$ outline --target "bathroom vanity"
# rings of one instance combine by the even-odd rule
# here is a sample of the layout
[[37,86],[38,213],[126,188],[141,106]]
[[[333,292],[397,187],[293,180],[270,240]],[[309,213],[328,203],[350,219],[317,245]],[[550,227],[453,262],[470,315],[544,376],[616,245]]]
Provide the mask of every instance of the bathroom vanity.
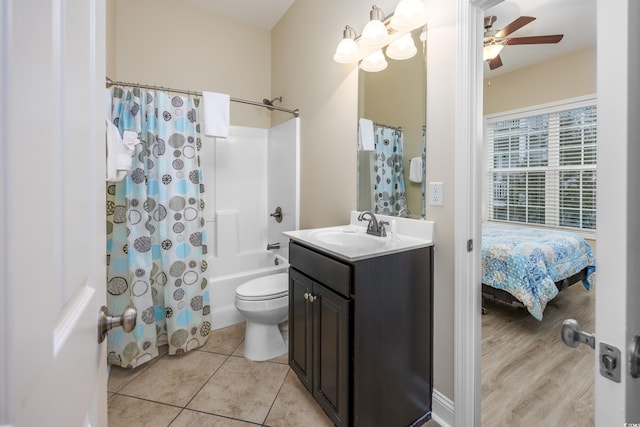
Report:
[[[290,269],[289,278],[289,364],[305,386],[337,426],[408,426],[428,420],[431,411],[432,379],[432,271],[433,249],[430,241],[407,237],[376,238],[346,228],[335,227],[327,229],[299,231],[286,233],[291,239],[289,250]],[[340,233],[353,234],[342,239]]]

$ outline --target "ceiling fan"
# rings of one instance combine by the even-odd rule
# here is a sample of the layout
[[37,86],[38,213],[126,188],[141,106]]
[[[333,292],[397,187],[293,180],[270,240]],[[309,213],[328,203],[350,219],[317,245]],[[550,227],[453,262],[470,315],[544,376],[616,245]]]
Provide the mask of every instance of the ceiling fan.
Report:
[[507,36],[528,24],[536,19],[535,17],[521,16],[500,30],[492,30],[491,28],[497,19],[496,16],[486,16],[484,19],[484,29],[485,27],[484,42],[483,59],[489,63],[489,68],[493,70],[503,65],[499,54],[503,48],[507,45],[540,44],[548,44],[557,43],[563,38],[563,34],[539,36],[519,37],[510,38]]

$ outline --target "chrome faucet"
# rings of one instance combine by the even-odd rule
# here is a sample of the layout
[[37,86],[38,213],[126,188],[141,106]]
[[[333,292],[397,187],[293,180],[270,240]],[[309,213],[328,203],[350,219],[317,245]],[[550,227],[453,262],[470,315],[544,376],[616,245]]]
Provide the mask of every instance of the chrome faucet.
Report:
[[369,211],[362,211],[358,217],[358,221],[362,221],[366,219],[365,216],[368,216],[370,219],[367,228],[367,234],[369,234],[381,237],[386,237],[386,231],[384,226],[390,224],[385,221],[378,221],[374,214]]
[[407,218],[410,216],[410,212],[408,208],[404,207],[406,208],[402,208],[398,213],[397,216],[401,218]]
[[267,250],[278,249],[280,249],[280,243],[278,242],[274,243],[268,243],[267,246]]

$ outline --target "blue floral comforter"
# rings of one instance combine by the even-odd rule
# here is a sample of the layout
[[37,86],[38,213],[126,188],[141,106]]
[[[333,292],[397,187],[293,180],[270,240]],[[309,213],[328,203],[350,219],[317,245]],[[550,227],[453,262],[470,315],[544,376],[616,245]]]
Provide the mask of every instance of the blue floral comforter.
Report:
[[484,224],[482,231],[482,283],[508,292],[524,304],[530,313],[538,320],[542,320],[544,310],[548,302],[558,294],[555,282],[565,279],[587,268],[587,278],[582,281],[585,288],[590,289],[592,280],[591,275],[595,270],[595,258],[589,244],[582,238],[571,232],[490,224]]

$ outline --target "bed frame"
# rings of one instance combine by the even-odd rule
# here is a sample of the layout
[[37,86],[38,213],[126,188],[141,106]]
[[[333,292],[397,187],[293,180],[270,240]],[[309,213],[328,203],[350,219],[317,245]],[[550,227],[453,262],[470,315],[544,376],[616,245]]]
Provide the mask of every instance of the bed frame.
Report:
[[[484,305],[484,299],[489,298],[522,308],[526,308],[518,299],[506,291],[492,287],[483,283],[482,286],[482,298],[483,302],[482,309],[482,313],[486,314],[486,309]],[[569,277],[555,283],[558,290],[560,292],[566,289],[570,286],[587,278],[587,272],[588,268],[584,268],[583,270]]]

